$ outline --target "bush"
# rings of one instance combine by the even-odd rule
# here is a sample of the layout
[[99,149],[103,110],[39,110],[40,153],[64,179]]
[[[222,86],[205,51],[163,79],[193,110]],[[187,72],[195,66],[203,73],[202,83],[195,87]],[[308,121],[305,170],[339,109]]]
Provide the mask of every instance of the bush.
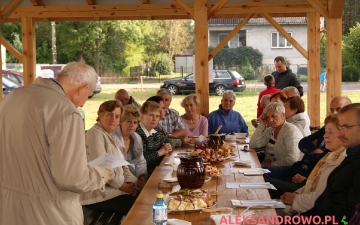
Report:
[[147,67],[146,69],[145,67],[144,73],[143,71],[144,76],[151,76],[155,77],[156,76],[156,72],[154,67]]
[[253,80],[255,79],[254,72],[254,71],[247,57],[246,56],[242,67],[240,70],[240,74],[244,77],[245,80]]
[[298,75],[306,75],[307,76],[308,75],[307,71],[307,67],[299,67],[298,71],[297,72]]
[[156,66],[156,69],[158,73],[159,71],[159,75],[169,75],[173,71],[174,65],[173,61],[165,54],[163,54],[160,58]]
[[360,78],[360,75],[359,68],[353,65],[347,65],[342,68],[342,79],[343,81],[358,82]]

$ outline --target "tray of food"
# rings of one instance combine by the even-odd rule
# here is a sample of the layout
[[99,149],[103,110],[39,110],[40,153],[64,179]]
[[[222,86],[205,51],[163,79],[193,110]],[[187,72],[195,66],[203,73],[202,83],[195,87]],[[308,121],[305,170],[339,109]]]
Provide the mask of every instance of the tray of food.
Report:
[[189,211],[200,211],[203,209],[210,208],[216,205],[216,202],[212,196],[219,194],[215,191],[210,191],[202,189],[191,190],[189,189],[185,189],[170,194],[167,199],[168,211],[169,213]]

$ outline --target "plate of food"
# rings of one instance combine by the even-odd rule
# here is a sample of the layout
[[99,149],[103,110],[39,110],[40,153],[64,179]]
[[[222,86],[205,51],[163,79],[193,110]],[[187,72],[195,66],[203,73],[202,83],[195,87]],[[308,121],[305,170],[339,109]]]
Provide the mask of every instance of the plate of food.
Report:
[[205,170],[206,175],[213,177],[217,177],[221,176],[223,172],[221,171],[223,170],[218,169],[216,166],[206,165]]
[[216,201],[213,199],[212,195],[217,195],[217,192],[204,190],[205,189],[199,189],[193,190],[185,189],[170,194],[166,201],[167,201],[168,211],[169,213],[174,212],[195,211],[199,211],[203,209],[210,208],[216,205]]

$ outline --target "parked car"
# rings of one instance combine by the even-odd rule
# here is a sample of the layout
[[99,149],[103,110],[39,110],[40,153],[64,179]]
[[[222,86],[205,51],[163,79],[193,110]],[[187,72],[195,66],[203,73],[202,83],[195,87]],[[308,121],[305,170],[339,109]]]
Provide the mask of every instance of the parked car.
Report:
[[[246,89],[245,80],[237,71],[231,70],[213,70],[213,82],[209,84],[209,91],[218,94],[216,95],[221,95],[227,90],[232,90],[235,92],[241,92]],[[180,93],[195,93],[194,73],[192,73],[180,79],[172,79],[164,81],[160,88],[165,88],[169,90],[173,95]]]
[[98,77],[95,90],[94,89],[93,95],[89,96],[89,98],[91,98],[96,94],[100,93],[102,90],[101,84],[100,77]]
[[7,70],[2,70],[2,77],[4,77],[14,82],[20,86],[24,86],[23,76],[22,75],[15,72],[14,72]]
[[3,92],[2,97],[4,98],[8,93],[14,89],[20,87],[17,84],[8,79],[4,77],[2,77],[2,86]]

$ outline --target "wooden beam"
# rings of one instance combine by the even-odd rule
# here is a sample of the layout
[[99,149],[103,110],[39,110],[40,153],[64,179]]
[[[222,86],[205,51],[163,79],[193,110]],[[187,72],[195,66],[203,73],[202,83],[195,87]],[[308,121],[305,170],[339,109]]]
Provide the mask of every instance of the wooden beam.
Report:
[[308,104],[307,109],[310,119],[310,127],[319,127],[320,125],[320,69],[321,71],[320,64],[320,13],[309,13],[308,16],[307,30],[308,42],[308,56],[309,54],[308,63],[308,89],[307,100]]
[[210,10],[208,13],[208,20],[212,18],[219,10],[220,9],[229,1],[227,0],[219,0]]
[[261,13],[261,14],[276,30],[280,33],[281,33],[284,38],[291,43],[293,47],[295,47],[307,60],[308,58],[308,52],[292,37],[272,18],[269,14],[265,13]]
[[23,55],[23,71],[24,83],[25,85],[30,84],[35,80],[36,76],[36,51],[35,46],[36,48],[35,35],[35,23],[33,19],[34,18],[22,18],[22,33]]
[[328,0],[328,4],[329,18],[335,19],[337,18],[341,18],[342,16],[344,5],[344,0]]
[[186,13],[190,18],[194,20],[194,10],[192,9],[181,0],[174,0],[174,3]]
[[86,0],[87,4],[90,5],[96,5],[96,3],[97,5],[96,0]]
[[23,0],[13,0],[2,10],[1,11],[1,16],[0,23],[4,22],[9,16],[10,15],[14,12],[17,7],[21,4]]
[[142,0],[142,3],[145,4],[149,4],[150,3],[149,0]]
[[8,42],[2,35],[1,38],[1,43],[14,57],[22,63],[23,61],[23,56],[16,48],[12,46],[10,42]]
[[195,19],[194,17],[195,26],[194,30],[195,34],[195,64],[194,62],[195,70],[195,92],[198,97],[200,101],[199,112],[202,115],[207,116],[209,113],[209,76],[208,57],[207,59],[208,51],[208,35],[207,4],[207,0],[196,0],[194,3]]
[[[52,18],[48,21],[69,21],[69,18],[80,18],[76,20],[90,20],[94,17],[104,18],[113,20],[144,19],[146,20],[148,15],[155,19],[174,19],[178,18],[185,19],[189,18],[188,14],[182,10],[175,4],[125,4],[121,5],[98,5],[92,6],[88,5],[78,6],[56,6],[36,7],[30,6],[19,7],[9,16],[10,22],[23,17],[33,17],[36,21],[40,21],[41,18]],[[268,15],[274,16],[287,16],[291,17],[300,16],[306,16],[306,13],[311,12],[318,12],[308,2],[294,2],[281,3],[257,2],[251,2],[247,3],[239,2],[229,2],[216,12],[213,18],[243,18],[251,13],[265,13],[272,12]],[[193,4],[185,4],[179,0],[175,0],[182,3],[185,7],[193,12]],[[208,11],[216,4],[208,3]],[[321,3],[326,7],[327,7],[326,1]]]
[[317,0],[305,0],[314,7],[321,15],[327,19],[329,18],[329,14],[327,9]]
[[242,20],[225,38],[218,44],[208,56],[208,59],[211,60],[225,45],[240,29],[252,18],[254,14],[250,14]]
[[327,99],[327,112],[330,112],[329,108],[330,102],[334,97],[341,95],[342,91],[342,85],[341,87],[342,81],[342,18],[336,19],[328,19],[326,29],[327,27],[327,49],[326,53],[327,71],[327,89],[326,93]]
[[[3,44],[1,38],[0,41],[0,66],[1,72],[3,68],[2,67],[2,49],[1,45]],[[0,34],[2,37],[2,22],[0,22]],[[2,82],[2,79],[0,79],[0,84],[1,90],[3,86]],[[0,97],[0,102],[1,102],[3,98],[1,98]],[[1,11],[0,13],[1,15]],[[3,93],[2,96],[3,97]]]
[[44,2],[43,4],[42,0],[30,0],[31,3],[35,6],[44,6]]

